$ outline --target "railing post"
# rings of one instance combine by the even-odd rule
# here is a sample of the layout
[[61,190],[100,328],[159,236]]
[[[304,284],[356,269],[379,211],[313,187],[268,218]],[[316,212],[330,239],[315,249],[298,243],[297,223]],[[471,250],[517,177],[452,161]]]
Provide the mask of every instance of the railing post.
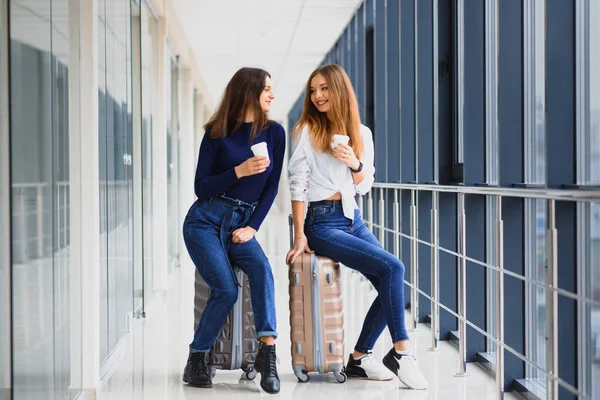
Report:
[[359,207],[360,213],[363,219],[367,216],[364,213],[364,200],[363,195],[359,194],[358,197],[357,202]]
[[503,246],[503,229],[502,206],[502,197],[497,195],[496,248],[496,262],[498,269],[496,279],[496,337],[498,341],[496,352],[496,399],[502,400],[504,392],[504,349],[503,345],[504,341],[504,276],[503,271],[504,267]]
[[458,278],[458,313],[460,317],[459,322],[459,369],[455,376],[460,377],[465,377],[469,375],[466,372],[466,257],[466,225],[465,202],[465,193],[458,193],[458,200],[459,205],[458,226],[459,250],[460,257],[459,259]]
[[[18,201],[14,201],[15,208],[17,208],[13,213],[15,219],[19,221],[13,229],[13,230],[18,229],[19,234],[20,244],[19,252],[20,258],[19,262],[26,263],[28,260],[28,238],[27,219],[25,195],[25,188],[15,188],[16,196],[18,196]],[[16,256],[17,252],[13,252],[13,256]]]
[[379,233],[379,241],[384,248],[386,248],[385,243],[385,228],[384,230],[385,224],[385,200],[384,198],[385,190],[384,188],[380,188],[379,193],[380,198],[379,199],[379,224],[380,228]]
[[411,313],[412,331],[417,331],[418,327],[418,317],[419,313],[418,302],[418,294],[417,290],[418,284],[418,262],[417,253],[418,249],[416,240],[418,235],[417,222],[417,217],[416,194],[415,190],[411,190],[410,226],[411,238],[411,283],[413,286],[411,292]]
[[367,199],[368,206],[367,204],[368,210],[368,226],[372,233],[373,231],[373,194],[372,196],[373,191],[371,189],[368,194],[368,201]]
[[37,258],[43,258],[44,256],[44,195],[43,191],[44,187],[39,184],[36,188],[36,219],[37,241]]
[[[546,362],[548,374],[553,377],[558,377],[558,293],[553,289],[557,288],[557,239],[556,218],[555,214],[556,210],[556,202],[553,198],[548,205],[547,232],[547,246],[546,251],[547,257],[546,280]],[[547,399],[552,400],[558,399],[558,380],[547,378]]]
[[431,281],[431,291],[432,301],[431,305],[432,309],[431,314],[431,338],[432,342],[429,351],[436,351],[438,347],[439,335],[439,252],[438,248],[439,232],[438,203],[438,192],[434,191],[432,195],[431,226]]
[[399,201],[398,203],[399,194],[397,189],[394,189],[394,193],[393,216],[393,223],[394,236],[393,248],[394,254],[398,259],[400,256],[400,246],[399,223]]
[[63,239],[63,248],[68,246],[68,240],[70,236],[70,232],[69,221],[68,217],[70,212],[70,209],[68,205],[69,193],[70,188],[69,184],[63,186],[63,224],[64,228]]

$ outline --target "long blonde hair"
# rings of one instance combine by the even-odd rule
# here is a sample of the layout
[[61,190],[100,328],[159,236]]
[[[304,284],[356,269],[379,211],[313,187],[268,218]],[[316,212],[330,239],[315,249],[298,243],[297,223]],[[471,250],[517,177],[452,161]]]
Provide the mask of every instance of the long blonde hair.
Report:
[[[299,120],[295,125],[293,130],[295,135],[299,134],[306,125],[311,139],[317,151],[332,153],[331,142],[333,134],[346,134],[350,137],[349,142],[357,157],[361,156],[364,148],[360,131],[361,123],[357,100],[350,80],[343,68],[335,64],[329,64],[316,69],[310,76],[307,83],[303,112]],[[319,74],[323,76],[328,86],[330,110],[327,114],[319,111],[311,100],[311,83],[313,78]]]

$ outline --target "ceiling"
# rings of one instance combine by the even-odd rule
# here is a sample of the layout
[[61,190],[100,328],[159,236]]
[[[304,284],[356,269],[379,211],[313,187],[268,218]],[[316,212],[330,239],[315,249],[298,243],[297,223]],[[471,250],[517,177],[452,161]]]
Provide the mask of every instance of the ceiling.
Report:
[[238,69],[246,65],[266,69],[272,76],[276,98],[270,114],[273,119],[283,120],[303,89],[309,75],[319,64],[340,35],[363,0],[172,0],[177,15],[180,20],[214,103],[218,103],[227,82]]

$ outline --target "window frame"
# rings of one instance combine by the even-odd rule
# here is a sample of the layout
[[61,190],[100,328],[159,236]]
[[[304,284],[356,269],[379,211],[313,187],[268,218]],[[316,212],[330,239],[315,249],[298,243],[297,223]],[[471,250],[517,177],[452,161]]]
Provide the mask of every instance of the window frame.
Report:
[[[523,98],[524,110],[523,129],[524,185],[529,186],[545,186],[547,181],[546,164],[546,149],[545,84],[546,74],[545,70],[546,58],[545,44],[546,32],[545,22],[546,18],[546,3],[534,0],[523,0]],[[525,274],[527,278],[545,282],[542,275],[545,262],[546,246],[545,216],[546,204],[544,200],[524,199]],[[536,296],[539,291],[530,284],[525,284],[525,354],[538,365],[545,366],[545,350],[540,353],[539,342],[535,335],[541,330],[546,331],[545,312],[541,313],[544,317],[544,324],[536,319],[539,300]],[[525,377],[541,389],[545,390],[545,373],[526,362]],[[540,247],[536,241],[540,228],[538,222],[539,214],[544,216],[541,228],[544,237]],[[542,296],[544,309],[545,310],[545,296]],[[536,254],[542,249],[543,254]]]
[[[576,70],[576,180],[578,187],[597,186],[599,182],[594,182],[591,173],[591,161],[590,156],[592,127],[591,98],[592,94],[590,73],[592,40],[591,25],[591,4],[589,0],[582,0],[575,3],[575,19],[576,50],[575,54]],[[593,289],[592,284],[594,278],[591,239],[592,204],[586,203],[577,203],[577,210],[577,284],[577,291],[587,297],[593,298]],[[592,326],[591,315],[591,308],[579,301],[577,305],[578,337],[578,384],[581,391],[591,396],[594,395],[593,369],[594,365],[591,351],[586,351],[593,339],[591,333]],[[600,385],[595,389],[600,390]]]
[[[486,104],[485,108],[486,172],[486,184],[491,185],[499,185],[499,156],[498,115],[498,64],[499,34],[498,30],[499,22],[499,6],[497,0],[486,0],[485,9],[485,88]],[[489,195],[486,199],[486,232],[488,239],[486,246],[487,263],[496,263],[496,210],[498,198]],[[497,306],[497,273],[488,268],[486,280],[487,290],[486,312],[488,317],[486,323],[488,332],[496,332],[497,326],[496,312]],[[494,361],[497,347],[493,340],[487,339],[486,351]]]
[[8,26],[8,2],[2,2],[0,9],[0,87],[7,90],[0,90],[0,188],[6,188],[0,191],[0,220],[5,228],[0,231],[0,243],[1,255],[0,264],[4,266],[4,278],[0,284],[2,288],[2,297],[0,301],[0,314],[3,322],[0,334],[2,350],[0,354],[0,393],[5,390],[9,390],[12,386],[12,367],[11,363],[12,355],[11,337],[12,329],[11,292],[12,270],[10,233],[11,229],[10,194],[11,181],[10,176],[10,158],[9,109],[8,42],[9,35]]

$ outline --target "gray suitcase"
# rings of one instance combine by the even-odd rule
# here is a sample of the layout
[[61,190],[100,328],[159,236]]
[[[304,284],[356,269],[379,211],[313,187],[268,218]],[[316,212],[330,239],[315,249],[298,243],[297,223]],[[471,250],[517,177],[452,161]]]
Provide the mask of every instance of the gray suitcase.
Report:
[[[238,299],[220,332],[215,343],[209,353],[209,367],[213,377],[217,369],[226,370],[243,369],[245,379],[253,380],[257,374],[254,364],[259,347],[259,343],[256,338],[256,333],[251,302],[249,282],[247,276],[239,268],[233,267],[238,280],[242,286],[238,293]],[[197,327],[210,295],[210,289],[196,270],[195,276],[194,331]]]

